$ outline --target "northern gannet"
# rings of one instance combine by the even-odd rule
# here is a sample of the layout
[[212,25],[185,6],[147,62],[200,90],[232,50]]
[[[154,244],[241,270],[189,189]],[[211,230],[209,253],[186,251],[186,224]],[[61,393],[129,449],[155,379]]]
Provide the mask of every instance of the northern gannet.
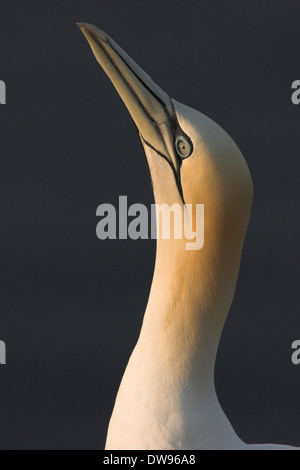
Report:
[[172,99],[104,32],[89,24],[77,23],[88,41],[97,60],[114,85],[132,116],[145,152],[151,176],[156,204],[205,204],[205,244],[200,251],[185,250],[185,239],[158,239],[154,277],[139,339],[127,365],[117,396],[107,435],[106,450],[281,449],[294,449],[288,446],[268,445],[247,445],[237,435],[219,404],[214,385],[214,366],[221,333],[235,292],[244,240],[250,216],[253,188],[251,175],[243,155],[231,137],[218,125],[203,114]]

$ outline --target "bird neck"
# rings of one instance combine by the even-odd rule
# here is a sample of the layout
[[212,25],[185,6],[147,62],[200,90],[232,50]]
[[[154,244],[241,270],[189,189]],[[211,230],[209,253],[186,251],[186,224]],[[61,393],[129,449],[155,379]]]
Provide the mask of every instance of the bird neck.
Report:
[[143,346],[143,351],[151,355],[151,361],[152,367],[157,368],[155,375],[159,372],[170,387],[174,386],[178,390],[193,387],[197,393],[214,389],[214,368],[220,337],[234,294],[238,275],[242,245],[242,240],[228,238],[226,247],[226,237],[223,237],[221,247],[217,241],[208,241],[201,251],[187,251],[183,240],[158,240],[155,270],[150,294],[139,341]]

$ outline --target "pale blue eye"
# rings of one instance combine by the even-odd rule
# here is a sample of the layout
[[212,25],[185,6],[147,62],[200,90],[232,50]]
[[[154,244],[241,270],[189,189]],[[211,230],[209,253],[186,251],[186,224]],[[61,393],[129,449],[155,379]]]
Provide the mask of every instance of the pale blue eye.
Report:
[[192,147],[190,143],[185,137],[181,136],[180,136],[176,138],[176,142],[175,143],[177,152],[182,159],[186,159],[187,158],[191,155],[192,151]]

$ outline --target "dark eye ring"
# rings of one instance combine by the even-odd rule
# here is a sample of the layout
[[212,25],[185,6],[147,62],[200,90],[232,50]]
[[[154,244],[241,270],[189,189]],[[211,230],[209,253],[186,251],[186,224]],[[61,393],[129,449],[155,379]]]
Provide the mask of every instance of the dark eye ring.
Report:
[[187,158],[192,154],[193,149],[191,144],[186,138],[182,136],[178,136],[176,139],[175,146],[176,146],[176,150],[178,154],[182,159],[186,159]]

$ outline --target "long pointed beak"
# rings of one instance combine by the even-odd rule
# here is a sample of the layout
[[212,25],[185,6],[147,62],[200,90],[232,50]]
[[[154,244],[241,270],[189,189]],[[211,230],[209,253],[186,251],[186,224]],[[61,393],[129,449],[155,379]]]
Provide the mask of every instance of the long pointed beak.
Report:
[[175,140],[179,127],[171,98],[111,39],[108,35],[96,27],[89,24],[81,23],[77,23],[90,45],[97,60],[112,82],[126,106],[133,119],[138,130],[143,143],[149,146],[168,161],[171,166],[180,189],[181,187],[179,174],[181,161],[176,152],[175,147]]

